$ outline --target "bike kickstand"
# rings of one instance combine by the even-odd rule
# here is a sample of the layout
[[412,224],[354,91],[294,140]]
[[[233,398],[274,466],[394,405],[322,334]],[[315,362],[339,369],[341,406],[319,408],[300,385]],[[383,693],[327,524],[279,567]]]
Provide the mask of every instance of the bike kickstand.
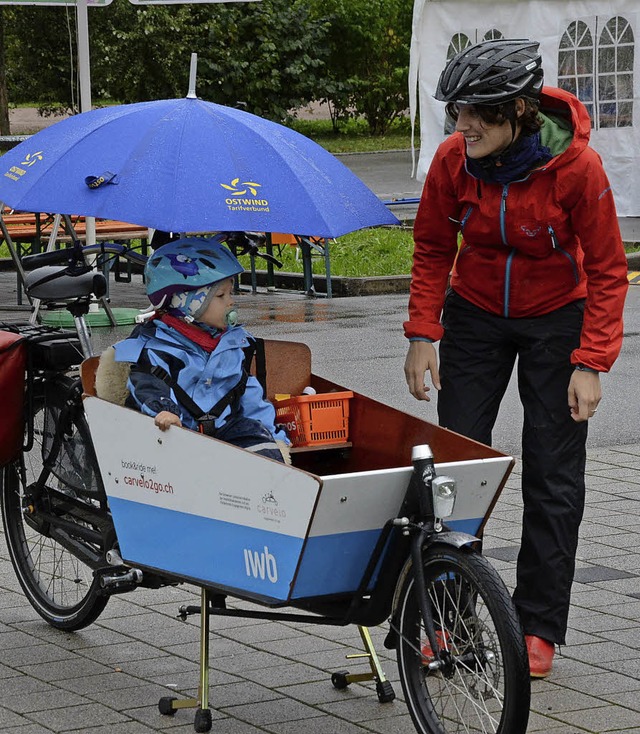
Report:
[[209,732],[212,727],[212,719],[208,701],[209,687],[209,633],[210,629],[209,594],[206,589],[202,587],[200,613],[201,617],[200,632],[200,664],[198,692],[197,698],[185,699],[178,699],[174,697],[164,697],[160,699],[158,707],[161,714],[173,716],[179,708],[197,708],[194,720],[194,728],[196,732]]
[[391,683],[387,680],[374,646],[368,628],[358,625],[358,630],[366,652],[346,655],[347,659],[367,658],[371,668],[370,672],[352,674],[347,671],[340,671],[331,675],[331,682],[337,689],[345,689],[350,683],[368,681],[372,680],[376,681],[376,692],[380,703],[387,703],[395,700],[395,693]]

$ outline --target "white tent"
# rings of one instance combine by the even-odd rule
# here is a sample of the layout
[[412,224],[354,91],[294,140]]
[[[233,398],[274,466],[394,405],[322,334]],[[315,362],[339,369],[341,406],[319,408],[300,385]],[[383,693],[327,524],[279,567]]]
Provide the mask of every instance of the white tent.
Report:
[[412,117],[420,110],[420,153],[416,176],[423,180],[436,148],[446,135],[444,104],[433,99],[438,77],[448,58],[469,45],[492,38],[529,38],[540,42],[546,85],[560,86],[576,94],[588,107],[592,120],[591,144],[601,155],[613,189],[619,216],[640,216],[640,54],[636,53],[635,44],[640,34],[639,0],[415,0],[411,54],[410,84]]

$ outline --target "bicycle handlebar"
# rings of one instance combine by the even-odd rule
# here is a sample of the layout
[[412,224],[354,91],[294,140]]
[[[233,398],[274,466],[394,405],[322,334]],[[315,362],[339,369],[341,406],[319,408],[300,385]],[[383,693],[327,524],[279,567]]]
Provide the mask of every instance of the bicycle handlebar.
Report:
[[45,266],[65,264],[72,266],[78,262],[78,259],[75,246],[58,250],[54,250],[46,252],[24,256],[21,261],[24,271],[31,271]]
[[[21,259],[24,271],[31,271],[43,267],[55,265],[66,265],[73,270],[81,266],[85,266],[85,255],[93,256],[106,255],[112,257],[122,257],[143,266],[148,258],[141,253],[122,245],[107,242],[84,246],[76,243],[69,247],[25,256]],[[278,267],[282,267],[283,263],[270,253],[259,251],[266,244],[266,237],[265,233],[255,232],[234,231],[221,233],[228,246],[239,256],[247,254],[256,257],[260,257]]]
[[229,247],[233,250],[236,255],[244,255],[248,254],[255,257],[259,257],[281,268],[283,263],[271,254],[266,252],[261,252],[260,248],[266,244],[266,235],[261,232],[240,231],[222,232],[221,233]]

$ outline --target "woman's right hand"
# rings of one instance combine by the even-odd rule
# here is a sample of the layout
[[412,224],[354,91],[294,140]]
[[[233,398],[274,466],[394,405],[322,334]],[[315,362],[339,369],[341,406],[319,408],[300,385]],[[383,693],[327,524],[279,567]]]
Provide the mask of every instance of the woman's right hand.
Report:
[[440,382],[437,355],[434,345],[430,342],[420,341],[411,341],[404,367],[405,377],[410,393],[418,400],[431,401],[428,393],[431,389],[425,383],[426,371],[430,372],[431,381],[436,390],[440,390]]

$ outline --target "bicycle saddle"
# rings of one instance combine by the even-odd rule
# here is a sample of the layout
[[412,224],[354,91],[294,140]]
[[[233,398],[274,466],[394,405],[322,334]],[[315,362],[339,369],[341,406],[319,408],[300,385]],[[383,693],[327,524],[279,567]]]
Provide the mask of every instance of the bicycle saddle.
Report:
[[98,298],[106,295],[106,280],[104,275],[91,270],[82,270],[76,271],[64,266],[44,266],[25,275],[25,289],[28,295],[46,302],[69,300],[93,295]]

